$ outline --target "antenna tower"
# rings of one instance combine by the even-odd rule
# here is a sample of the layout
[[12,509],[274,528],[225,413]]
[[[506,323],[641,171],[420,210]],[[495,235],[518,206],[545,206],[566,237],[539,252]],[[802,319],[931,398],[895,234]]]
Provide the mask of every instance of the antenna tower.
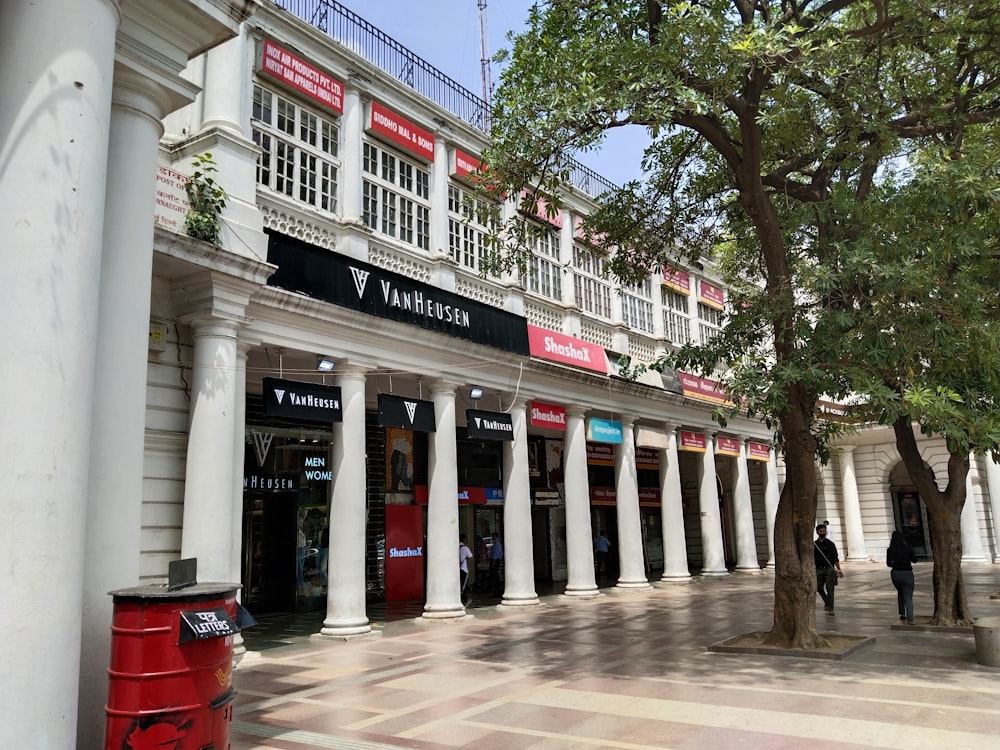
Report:
[[487,0],[478,0],[478,6],[480,30],[481,64],[482,90],[482,98],[484,103],[483,120],[483,127],[485,132],[490,132],[491,106],[493,86],[490,64],[489,41],[487,18]]

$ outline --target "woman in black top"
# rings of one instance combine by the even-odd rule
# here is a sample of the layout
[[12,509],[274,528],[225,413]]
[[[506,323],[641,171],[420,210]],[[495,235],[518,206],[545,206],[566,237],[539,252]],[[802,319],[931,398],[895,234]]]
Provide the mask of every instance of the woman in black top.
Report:
[[916,556],[914,552],[904,539],[899,530],[893,532],[887,552],[886,564],[891,568],[891,580],[897,591],[897,596],[899,619],[904,620],[911,626],[914,622],[913,605],[914,577],[911,563],[916,562]]

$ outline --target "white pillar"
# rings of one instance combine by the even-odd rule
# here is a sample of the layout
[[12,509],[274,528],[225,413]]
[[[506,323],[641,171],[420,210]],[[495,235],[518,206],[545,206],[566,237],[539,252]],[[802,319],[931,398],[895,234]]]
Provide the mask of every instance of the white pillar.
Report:
[[566,508],[566,526],[568,579],[564,594],[572,596],[597,596],[598,592],[595,577],[593,539],[590,517],[589,483],[587,476],[586,439],[584,423],[585,408],[579,405],[571,405],[566,408],[566,429],[564,447],[564,488]]
[[746,440],[739,439],[739,455],[735,457],[736,467],[736,477],[733,500],[736,549],[736,572],[760,573],[761,569],[757,555],[755,532],[753,522]]
[[[111,0],[82,0],[70,3],[0,2],[0,131],[2,135],[0,193],[0,286],[4,318],[0,330],[0,377],[5,395],[0,410],[0,501],[5,513],[0,539],[4,566],[0,597],[2,627],[0,701],[5,719],[0,724],[0,747],[51,750],[76,747],[85,537],[93,396],[109,130],[118,3]],[[42,617],[45,627],[32,627]]]
[[993,548],[993,563],[1000,563],[1000,465],[996,462],[991,453],[986,453],[983,458],[985,465],[990,507],[991,511]]
[[120,66],[116,70],[112,102],[104,228],[94,392],[90,447],[90,468],[83,601],[81,672],[79,743],[83,746],[102,742],[106,723],[104,705],[107,696],[94,688],[107,682],[112,611],[109,590],[139,585],[147,358],[152,267],[153,219],[157,151],[167,96],[147,78]]
[[768,559],[767,568],[775,568],[774,527],[780,493],[777,470],[778,453],[771,446],[769,459],[765,466],[766,475],[765,498],[765,516],[768,546]]
[[459,546],[457,456],[455,406],[456,385],[445,381],[434,381],[430,387],[435,411],[436,431],[430,434],[428,460],[427,567],[427,594],[423,617],[438,619],[462,617],[465,613],[461,598],[458,552]]
[[616,449],[614,464],[616,487],[616,515],[618,527],[618,552],[620,567],[620,575],[616,584],[616,588],[650,588],[645,569],[638,487],[638,481],[635,457],[634,417],[623,416],[621,421],[623,441]]
[[698,465],[700,521],[703,555],[702,576],[728,576],[725,560],[715,463],[714,438],[710,433],[705,435],[706,448]]
[[449,215],[448,204],[449,182],[449,163],[447,143],[443,137],[443,130],[439,128],[435,134],[434,155],[434,163],[430,166],[431,178],[430,250],[432,256],[450,257],[449,238]]
[[336,381],[341,390],[342,422],[333,424],[333,485],[330,507],[327,606],[327,614],[319,635],[337,637],[353,636],[372,632],[366,612],[366,519],[365,402],[366,370],[350,366],[337,374]]
[[504,591],[501,604],[512,606],[531,606],[539,603],[534,584],[534,575],[530,487],[527,442],[527,398],[517,396],[510,410],[513,426],[513,440],[503,443],[504,541]]
[[343,204],[342,214],[344,222],[362,222],[362,142],[364,109],[357,86],[352,84],[346,84],[344,94],[344,110],[342,118],[343,148],[341,161],[344,172],[344,178],[340,180]]
[[[238,582],[242,581],[243,527],[243,493],[242,480],[244,469],[246,442],[246,383],[248,352],[253,344],[242,339],[237,339],[237,361],[234,385],[235,391],[235,402],[233,432],[233,463],[234,479],[232,491],[232,514],[233,536],[230,558],[230,572],[227,581]],[[237,633],[233,638],[234,662],[237,665],[245,654],[246,650],[242,633]],[[242,602],[242,587],[237,593],[237,601]]]
[[671,582],[687,582],[691,580],[688,563],[683,511],[683,495],[680,477],[676,427],[668,423],[664,425],[667,435],[667,448],[660,453],[660,467],[662,526],[665,557],[665,568],[661,580]]
[[237,332],[240,322],[204,315],[187,320],[192,329],[194,343],[191,379],[190,423],[187,447],[181,558],[198,558],[198,582],[229,582],[234,528],[232,494],[235,481],[233,461],[235,436],[234,416],[236,409]]
[[844,517],[846,537],[846,550],[842,551],[846,562],[868,562],[864,535],[862,517],[853,456],[856,446],[850,445],[843,445],[839,450]]
[[245,28],[241,26],[241,33],[234,38],[209,50],[205,55],[202,106],[204,120],[201,124],[201,129],[222,128],[243,137],[247,135],[244,124],[248,124],[248,107],[251,88],[247,84],[249,69],[245,54],[248,44]]
[[986,558],[982,546],[975,501],[974,488],[972,480],[972,470],[975,465],[975,457],[973,453],[970,457],[970,468],[966,478],[966,498],[961,515],[961,537],[963,553],[962,562],[985,562]]

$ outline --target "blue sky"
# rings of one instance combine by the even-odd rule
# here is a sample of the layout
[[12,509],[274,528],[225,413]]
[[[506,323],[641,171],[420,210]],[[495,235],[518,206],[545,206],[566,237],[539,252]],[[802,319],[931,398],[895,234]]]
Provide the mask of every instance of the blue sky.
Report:
[[[482,93],[481,62],[478,0],[340,0],[344,5],[456,81],[478,95]],[[639,166],[643,147],[648,140],[639,128],[626,128],[611,134],[600,152],[576,155],[579,161],[613,182],[620,184],[639,176]],[[487,0],[487,13],[491,55],[508,46],[506,37],[508,32],[522,29],[534,0]],[[493,62],[492,69],[494,83],[499,77],[499,66]]]

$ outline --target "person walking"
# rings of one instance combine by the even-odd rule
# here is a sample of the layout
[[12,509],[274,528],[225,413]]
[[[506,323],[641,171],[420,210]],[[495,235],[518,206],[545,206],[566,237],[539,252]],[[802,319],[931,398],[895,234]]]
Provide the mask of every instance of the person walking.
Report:
[[500,569],[503,558],[503,548],[497,532],[493,532],[489,551],[488,586],[492,594],[497,597],[502,596],[502,587],[500,577]]
[[602,528],[596,538],[594,544],[596,556],[596,571],[598,578],[605,576],[609,573],[608,561],[610,546],[610,541],[605,531]]
[[814,558],[817,581],[817,591],[823,600],[826,615],[834,616],[834,593],[837,580],[844,575],[841,570],[838,552],[835,544],[830,540],[826,538],[827,526],[822,523],[816,526],[817,538],[814,542]]
[[897,591],[897,600],[899,619],[904,620],[910,625],[914,624],[913,594],[915,585],[912,563],[916,562],[916,555],[913,549],[908,545],[900,531],[896,530],[892,533],[889,547],[887,548],[886,563],[891,569],[891,580]]
[[469,570],[469,560],[473,558],[473,554],[467,543],[467,536],[463,534],[460,537],[459,550],[460,582],[460,596],[463,606],[467,606],[471,601],[471,592],[468,588]]

